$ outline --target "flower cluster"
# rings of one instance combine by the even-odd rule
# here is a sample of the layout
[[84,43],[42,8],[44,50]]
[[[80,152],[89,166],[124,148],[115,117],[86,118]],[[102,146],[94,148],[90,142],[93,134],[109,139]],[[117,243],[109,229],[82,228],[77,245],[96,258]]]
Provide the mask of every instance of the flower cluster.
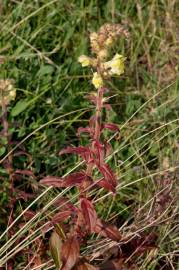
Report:
[[4,102],[5,105],[7,105],[11,102],[9,101],[15,100],[16,96],[16,90],[13,85],[11,80],[7,79],[6,80],[2,79],[0,79],[0,105]]
[[112,76],[117,75],[121,75],[124,71],[124,63],[125,59],[122,55],[118,54],[115,54],[113,58],[109,61],[106,61],[109,55],[109,53],[110,49],[118,37],[122,34],[127,37],[128,37],[128,32],[124,29],[118,24],[105,24],[100,28],[98,32],[92,32],[90,35],[90,39],[91,49],[92,53],[96,55],[96,57],[89,57],[85,55],[81,55],[78,59],[78,60],[81,64],[83,68],[84,67],[90,66],[97,71],[93,73],[92,83],[95,87],[97,89],[103,86],[104,84],[104,80],[109,78]]

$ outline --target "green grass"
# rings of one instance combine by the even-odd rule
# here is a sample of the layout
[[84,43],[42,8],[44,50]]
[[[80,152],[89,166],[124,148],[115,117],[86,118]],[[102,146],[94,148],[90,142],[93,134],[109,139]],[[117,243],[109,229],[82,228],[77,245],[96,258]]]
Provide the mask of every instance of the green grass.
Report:
[[[55,189],[43,190],[38,184],[39,179],[47,175],[56,175],[61,176],[72,171],[80,161],[75,156],[59,157],[58,153],[65,146],[70,144],[77,145],[76,131],[79,126],[85,126],[89,118],[92,108],[84,97],[93,89],[89,82],[92,74],[88,69],[82,69],[77,61],[79,55],[89,53],[89,32],[95,31],[105,22],[123,23],[130,32],[130,38],[126,42],[122,37],[114,49],[127,57],[125,73],[120,79],[116,78],[108,84],[111,90],[113,110],[109,114],[109,119],[119,124],[121,128],[120,137],[113,140],[114,152],[109,159],[110,164],[115,168],[119,177],[119,186],[116,202],[112,201],[111,195],[107,194],[102,191],[95,195],[97,208],[104,218],[114,221],[121,229],[124,235],[132,237],[139,231],[151,230],[157,234],[157,246],[155,251],[148,251],[145,255],[134,259],[140,270],[169,269],[179,269],[177,245],[178,241],[178,210],[177,197],[178,187],[179,133],[178,127],[179,121],[179,109],[178,52],[179,40],[177,27],[179,22],[178,12],[179,4],[177,0],[125,1],[72,1],[43,0],[5,1],[0,2],[0,57],[2,61],[0,71],[0,78],[13,79],[17,90],[17,98],[9,107],[8,121],[11,127],[12,139],[15,143],[14,154],[24,150],[25,154],[15,157],[14,169],[27,169],[33,171],[37,178],[25,176],[16,185],[23,190],[35,194],[35,198],[25,201],[19,200],[15,208],[15,217],[19,216],[22,211],[32,203],[31,210],[37,211],[37,218],[28,223],[23,217],[13,226],[17,232],[17,239],[21,236],[30,237],[23,242],[32,248],[31,253],[35,255],[36,249],[30,243],[34,238],[42,236],[39,223],[41,219],[47,221],[51,211],[55,211],[52,201],[56,196],[61,197],[60,191]],[[1,141],[0,187],[4,192],[0,200],[3,216],[0,222],[1,233],[6,230],[9,213],[5,207],[8,200],[8,178],[3,163],[8,154],[4,149]],[[17,245],[7,233],[2,239],[2,247],[5,253],[16,251]],[[161,190],[165,189],[166,185],[171,185],[170,198],[161,211],[158,200]],[[24,255],[19,258],[15,258],[15,269],[25,269],[27,262]],[[69,198],[75,200],[75,190],[66,191]],[[25,224],[25,229],[20,232],[18,226],[21,222]],[[102,244],[96,245],[95,239],[93,245],[97,251]],[[10,243],[9,250],[5,246],[9,238]],[[49,269],[46,263],[42,269]],[[19,246],[24,245],[21,239]],[[3,256],[0,250],[0,261]],[[84,252],[92,252],[90,248]],[[47,262],[42,258],[42,264]],[[4,256],[3,262],[7,261]]]

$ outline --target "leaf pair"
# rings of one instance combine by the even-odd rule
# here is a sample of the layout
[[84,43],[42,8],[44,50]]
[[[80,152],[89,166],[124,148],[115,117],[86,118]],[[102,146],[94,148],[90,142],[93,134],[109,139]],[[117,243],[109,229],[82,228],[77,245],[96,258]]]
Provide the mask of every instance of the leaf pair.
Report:
[[109,224],[108,224],[104,221],[98,218],[96,211],[92,203],[92,202],[85,198],[82,198],[80,202],[81,208],[82,213],[87,227],[90,233],[97,233],[104,237],[110,238],[111,240],[116,241],[118,242],[121,238],[121,235],[118,230],[116,226]]
[[108,164],[103,163],[101,164],[97,162],[96,165],[98,168],[98,169],[103,176],[104,177],[100,180],[99,180],[97,184],[101,187],[102,187],[108,190],[113,192],[114,194],[115,192],[115,191],[117,184],[116,178],[113,172],[109,166]]
[[109,224],[104,221],[100,219],[98,219],[97,222],[95,229],[95,232],[99,234],[104,237],[110,238],[112,240],[117,242],[120,241],[121,237],[121,235],[116,226],[115,226],[111,224]]

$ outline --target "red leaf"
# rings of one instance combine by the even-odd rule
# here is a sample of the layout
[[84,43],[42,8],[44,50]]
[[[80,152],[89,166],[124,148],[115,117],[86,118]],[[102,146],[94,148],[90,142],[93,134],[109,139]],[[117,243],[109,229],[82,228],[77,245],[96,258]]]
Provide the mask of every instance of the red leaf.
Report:
[[112,152],[112,145],[111,147],[110,143],[106,142],[104,142],[105,150],[106,154],[105,152],[105,155],[107,158]]
[[63,178],[64,186],[66,187],[75,186],[79,186],[87,177],[85,173],[81,172],[76,172],[78,173],[73,173],[68,176]]
[[97,181],[96,184],[101,187],[108,190],[109,191],[113,192],[114,194],[115,192],[115,187],[110,183],[103,178],[103,179]]
[[88,233],[86,229],[86,226],[84,218],[82,211],[81,212],[78,208],[77,219],[75,223],[74,230],[78,235],[81,239],[86,236],[87,232]]
[[111,123],[107,123],[102,125],[102,129],[108,129],[115,132],[119,132],[119,127],[115,124]]
[[115,188],[117,184],[115,175],[114,175],[112,170],[111,169],[108,164],[103,163],[102,165],[97,162],[95,162],[99,170],[103,176],[106,181]]
[[78,173],[73,173],[68,176],[67,176],[63,178],[51,176],[48,176],[41,180],[40,183],[46,185],[56,187],[66,187],[79,186],[86,178],[87,177],[85,173],[81,172],[76,172]]
[[80,136],[82,132],[83,133],[89,133],[90,134],[91,133],[91,129],[88,127],[85,128],[82,127],[78,128],[77,135],[78,136]]
[[69,270],[73,268],[77,262],[79,257],[80,252],[79,243],[76,237],[77,236],[72,236],[66,240],[62,246],[61,252],[61,256],[62,264],[61,270]]
[[59,177],[52,176],[48,176],[46,177],[41,180],[40,179],[40,183],[48,186],[59,187],[63,187],[63,179]]
[[59,155],[71,153],[78,154],[89,153],[89,148],[87,147],[80,146],[78,147],[68,147],[60,151]]
[[91,95],[87,95],[87,99],[89,99],[95,106],[97,102],[96,98],[96,95],[94,94],[89,94]]
[[98,160],[99,164],[104,163],[104,146],[97,140],[95,141],[94,142],[94,146],[95,150],[94,151]]
[[120,241],[121,237],[121,235],[118,230],[117,227],[116,227],[113,225],[102,224],[104,225],[102,232],[102,233],[106,234],[106,236],[114,241],[118,241],[116,242]]
[[112,110],[112,106],[109,104],[103,104],[103,107],[107,109],[108,110]]
[[53,224],[55,224],[65,220],[71,216],[72,212],[70,211],[62,211],[64,212],[60,212],[55,215],[52,219]]
[[89,176],[86,176],[85,180],[84,180],[80,186],[80,192],[82,193],[87,191],[88,188],[88,191],[92,190],[94,187],[93,183],[93,179]]
[[15,171],[15,174],[19,174],[23,175],[32,176],[34,177],[34,175],[33,171],[29,170],[19,170],[19,169]]
[[116,226],[109,224],[108,224],[105,222],[99,219],[98,218],[97,223],[95,228],[95,232],[100,234],[101,235],[105,237],[107,237],[114,241],[120,241],[121,237],[121,235]]
[[67,147],[67,148],[60,151],[59,155],[71,153],[79,155],[85,160],[88,162],[90,162],[93,158],[93,154],[89,147],[86,147],[81,146],[77,147]]
[[26,210],[24,214],[23,214],[25,218],[29,220],[35,216],[36,214],[34,211],[28,210],[27,211]]
[[94,232],[94,230],[96,226],[97,218],[97,214],[95,209],[93,205],[88,199],[84,198],[82,198],[80,204],[81,202],[81,208],[84,219],[87,227],[90,232]]
[[33,194],[27,193],[16,188],[15,191],[16,189],[17,196],[16,194],[16,199],[24,199],[22,200],[26,201],[30,199],[35,197],[35,195]]
[[94,130],[96,120],[97,120],[96,116],[92,116],[91,118],[90,116],[89,125],[90,129],[93,130]]
[[63,210],[69,210],[75,212],[77,209],[78,208],[74,206],[73,203],[70,202],[68,198],[61,197],[57,199],[54,203],[55,206],[58,207]]

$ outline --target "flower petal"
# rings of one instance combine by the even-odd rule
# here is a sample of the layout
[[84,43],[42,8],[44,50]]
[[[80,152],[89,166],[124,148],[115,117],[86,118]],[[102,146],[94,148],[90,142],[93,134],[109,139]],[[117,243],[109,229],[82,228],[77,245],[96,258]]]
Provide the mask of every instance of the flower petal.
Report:
[[103,80],[101,76],[100,77],[100,73],[99,75],[96,71],[93,75],[92,83],[95,87],[97,89],[103,86]]

